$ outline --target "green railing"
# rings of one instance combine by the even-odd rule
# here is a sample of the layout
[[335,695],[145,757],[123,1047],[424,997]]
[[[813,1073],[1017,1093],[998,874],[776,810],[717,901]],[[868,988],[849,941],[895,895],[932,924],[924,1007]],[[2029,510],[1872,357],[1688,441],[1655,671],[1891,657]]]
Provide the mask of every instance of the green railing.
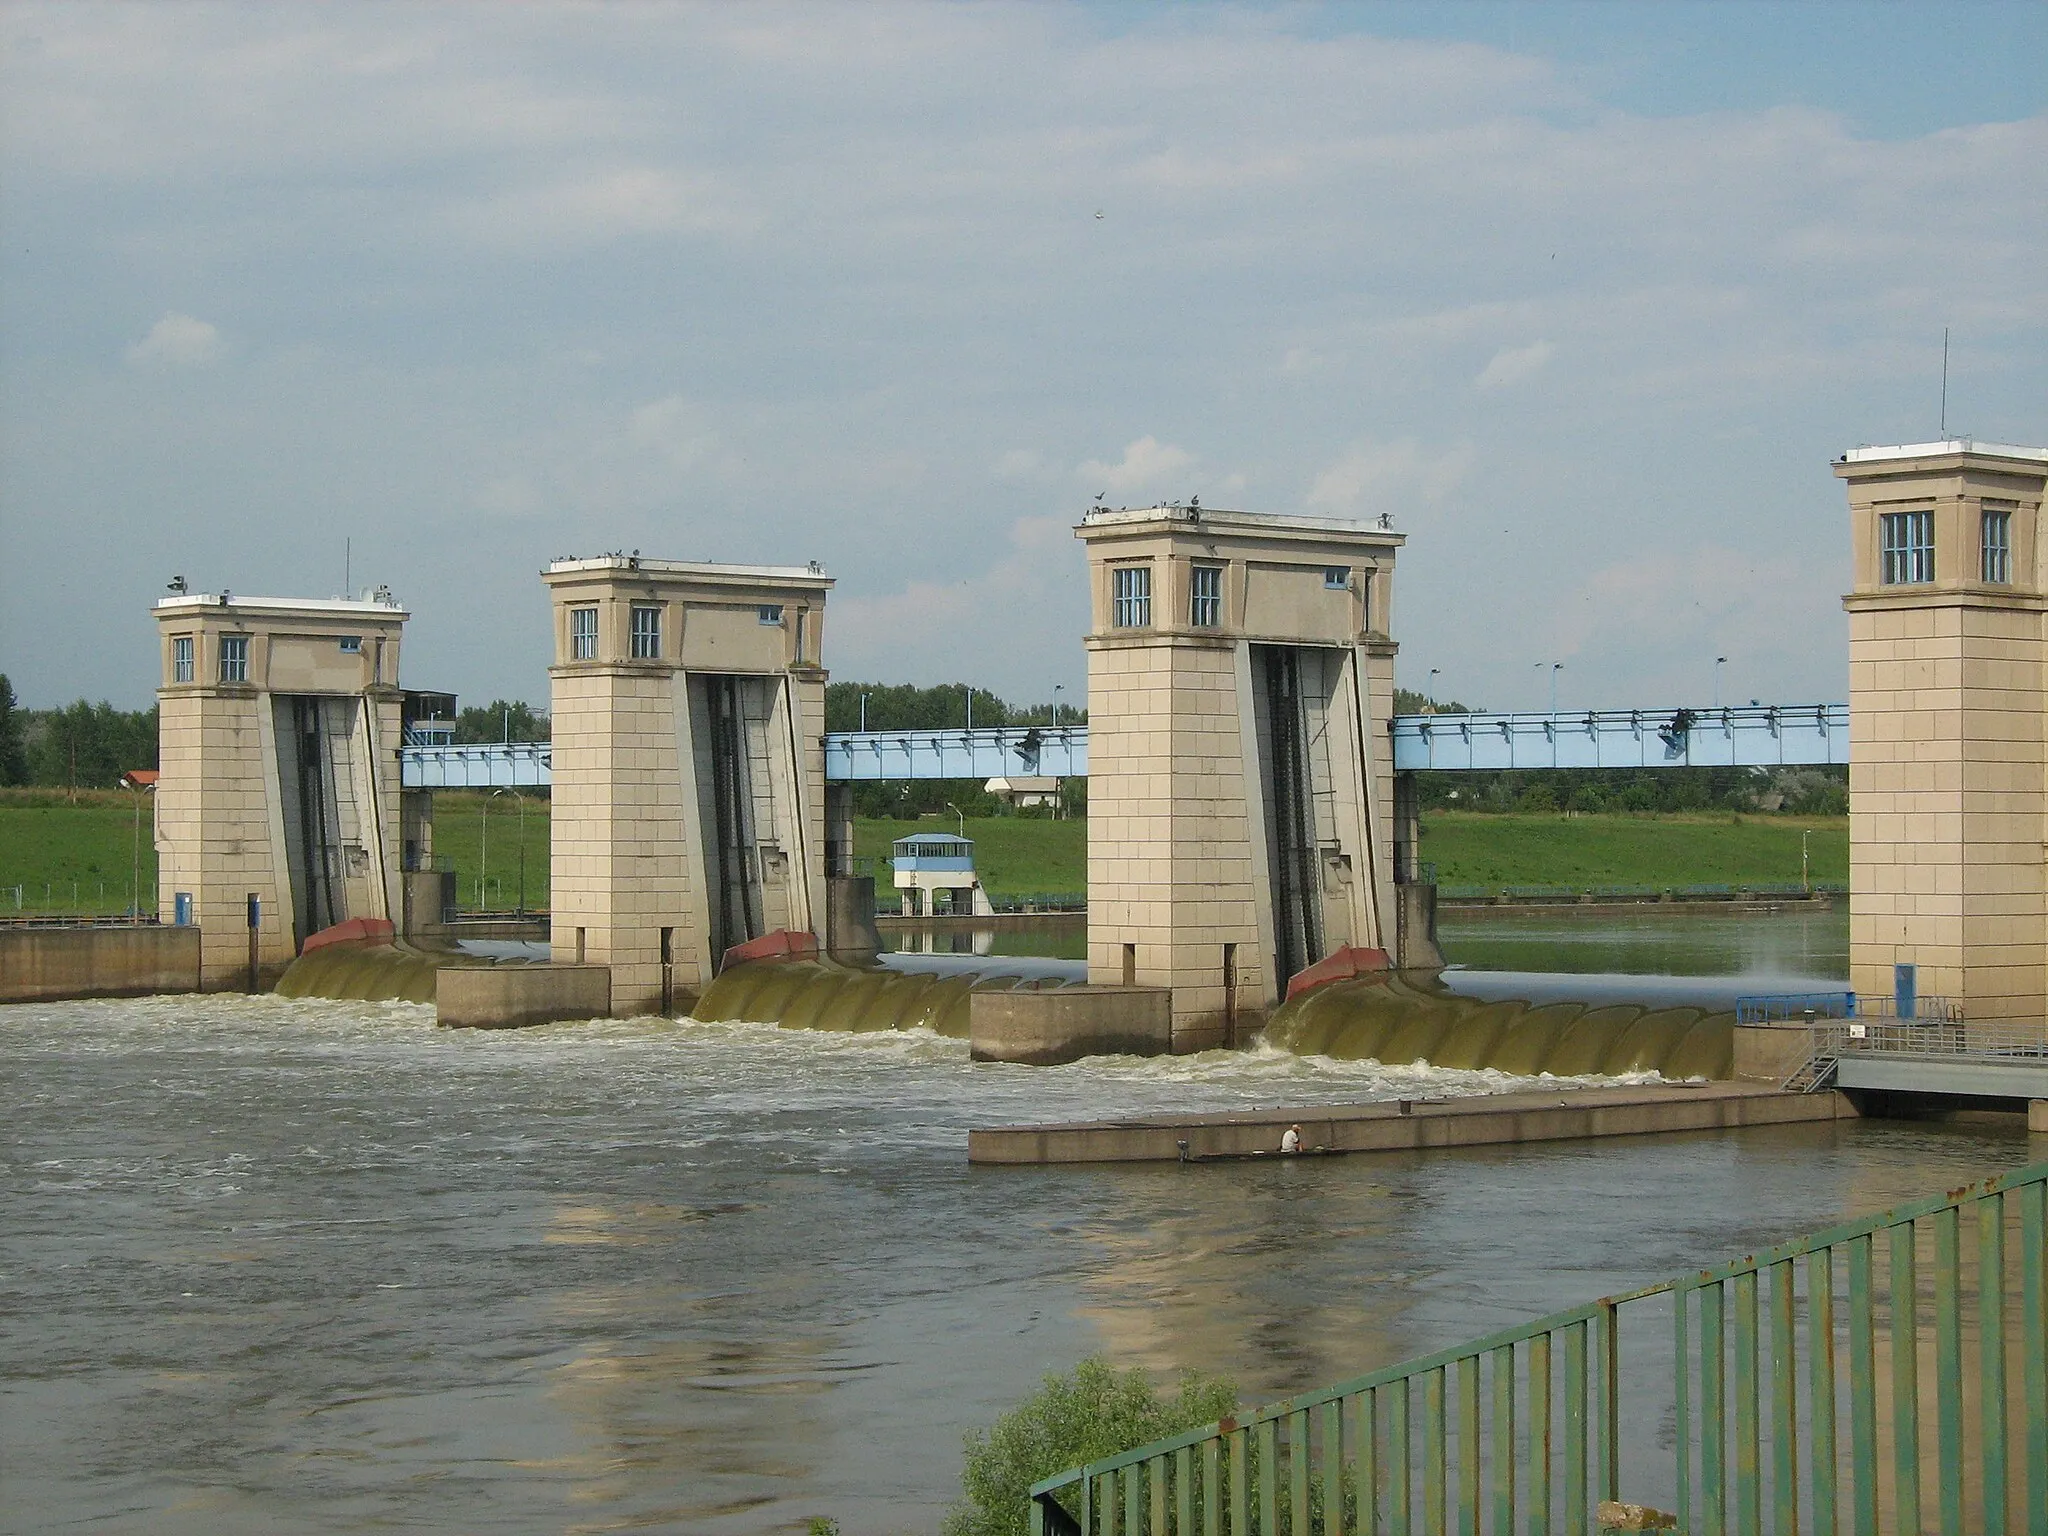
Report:
[[2048,1532],[2048,1162],[1819,1232],[1717,1268],[1581,1307],[1062,1473],[1032,1488],[1033,1536],[1369,1536],[1378,1532],[1588,1532],[1606,1500],[1674,1504],[1679,1532]]

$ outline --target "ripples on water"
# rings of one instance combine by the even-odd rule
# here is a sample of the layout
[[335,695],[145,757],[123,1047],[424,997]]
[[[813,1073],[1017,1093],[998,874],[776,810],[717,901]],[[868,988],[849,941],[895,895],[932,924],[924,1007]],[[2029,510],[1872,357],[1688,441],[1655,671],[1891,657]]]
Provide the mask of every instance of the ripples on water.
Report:
[[1863,1125],[1289,1164],[971,1170],[963,1149],[969,1125],[1499,1089],[1505,1076],[1255,1052],[1037,1069],[968,1064],[964,1043],[923,1030],[848,1035],[742,1023],[605,1022],[508,1033],[439,1032],[425,1007],[211,997],[0,1008],[8,1165],[0,1269],[7,1321],[5,1502],[12,1525],[168,1532],[356,1529],[765,1531],[830,1512],[849,1532],[933,1529],[957,1486],[960,1436],[1090,1349],[1162,1372],[1186,1364],[1235,1373],[1251,1398],[1303,1389],[2024,1158],[2026,1139],[2003,1128]]

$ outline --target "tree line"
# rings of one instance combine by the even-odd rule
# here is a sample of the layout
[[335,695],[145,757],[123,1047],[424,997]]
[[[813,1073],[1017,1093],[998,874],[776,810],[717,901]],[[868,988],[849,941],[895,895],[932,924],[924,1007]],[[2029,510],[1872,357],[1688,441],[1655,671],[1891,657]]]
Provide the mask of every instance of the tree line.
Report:
[[134,769],[154,769],[157,765],[157,710],[121,711],[105,701],[94,703],[82,699],[57,709],[37,710],[20,708],[10,680],[0,673],[0,785],[89,788],[115,788],[123,774]]

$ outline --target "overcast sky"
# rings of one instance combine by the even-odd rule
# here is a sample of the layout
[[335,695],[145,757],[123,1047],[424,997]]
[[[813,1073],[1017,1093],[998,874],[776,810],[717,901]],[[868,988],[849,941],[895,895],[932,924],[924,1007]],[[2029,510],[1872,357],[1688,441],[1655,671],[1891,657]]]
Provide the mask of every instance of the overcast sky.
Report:
[[927,683],[967,676],[1023,701],[1084,683],[1082,561],[1070,527],[1093,496],[1393,519],[1409,535],[1394,598],[1402,683],[1494,707],[1542,707],[1555,660],[1563,706],[1706,702],[1722,654],[1727,697],[1791,701],[1845,696],[1846,513],[1828,461],[1845,447],[1937,435],[1943,326],[1952,327],[1948,429],[2002,442],[2048,443],[2048,5],[1485,5],[1420,6],[129,5],[0,7],[0,664],[26,703],[148,701],[156,678],[149,604],[180,571],[199,589],[326,596],[354,584],[388,583],[411,608],[406,683],[545,701],[546,606],[536,570],[552,556],[629,548],[668,558],[824,563],[837,578],[825,638],[834,675]]

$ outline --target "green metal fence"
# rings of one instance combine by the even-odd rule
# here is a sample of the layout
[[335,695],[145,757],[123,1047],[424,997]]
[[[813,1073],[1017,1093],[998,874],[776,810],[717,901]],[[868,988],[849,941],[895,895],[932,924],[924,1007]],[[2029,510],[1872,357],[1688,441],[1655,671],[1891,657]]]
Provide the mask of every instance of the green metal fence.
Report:
[[1377,1532],[1574,1533],[1595,1529],[1600,1501],[1674,1502],[1679,1532],[2048,1532],[2048,1162],[1808,1236],[1713,1269],[1595,1303],[1061,1473],[1031,1490],[1033,1536],[1371,1536]]

